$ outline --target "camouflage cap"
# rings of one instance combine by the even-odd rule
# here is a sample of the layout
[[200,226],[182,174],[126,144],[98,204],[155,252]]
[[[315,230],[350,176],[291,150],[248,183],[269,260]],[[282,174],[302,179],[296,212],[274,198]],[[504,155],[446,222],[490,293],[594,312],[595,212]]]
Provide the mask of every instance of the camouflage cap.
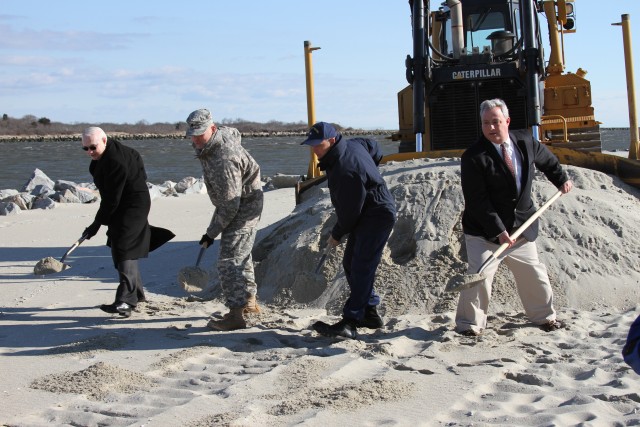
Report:
[[204,134],[209,127],[213,124],[212,116],[209,110],[203,108],[193,111],[188,117],[186,121],[189,127],[186,133],[186,137],[194,136],[198,136]]

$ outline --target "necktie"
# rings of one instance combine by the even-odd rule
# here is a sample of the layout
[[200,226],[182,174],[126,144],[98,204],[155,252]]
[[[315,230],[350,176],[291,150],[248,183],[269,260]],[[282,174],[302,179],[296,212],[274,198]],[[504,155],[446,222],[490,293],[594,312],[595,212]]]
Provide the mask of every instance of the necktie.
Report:
[[515,179],[515,171],[514,166],[512,162],[512,160],[508,152],[506,147],[506,143],[501,143],[502,154],[505,162],[512,175],[513,175]]

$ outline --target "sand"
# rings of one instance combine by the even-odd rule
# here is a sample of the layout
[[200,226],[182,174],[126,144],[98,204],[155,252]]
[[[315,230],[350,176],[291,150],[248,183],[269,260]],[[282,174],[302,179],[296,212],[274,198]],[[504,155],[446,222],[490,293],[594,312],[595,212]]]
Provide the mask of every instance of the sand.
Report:
[[[496,277],[487,331],[479,338],[461,337],[453,331],[457,295],[444,291],[449,283],[467,272],[459,219],[463,207],[458,159],[413,160],[383,166],[382,170],[398,206],[399,218],[384,254],[376,280],[386,327],[373,331],[362,329],[358,341],[321,338],[309,328],[314,321],[335,322],[347,292],[340,262],[343,247],[329,254],[318,274],[314,274],[334,217],[326,188],[318,187],[305,193],[301,204],[295,206],[293,188],[265,192],[265,208],[254,250],[259,301],[264,311],[250,319],[248,330],[215,333],[205,327],[209,317],[225,313],[214,265],[218,251],[218,241],[207,251],[200,265],[209,273],[209,287],[190,296],[176,280],[179,271],[191,265],[213,209],[206,194],[154,199],[149,222],[172,230],[177,237],[140,262],[148,302],[139,304],[130,318],[107,315],[96,307],[112,302],[116,285],[104,228],[65,260],[72,268],[45,276],[34,276],[33,269],[38,260],[65,252],[69,243],[91,222],[98,205],[61,205],[49,211],[31,211],[0,218],[0,326],[0,362],[2,402],[0,425],[173,426],[414,425],[636,425],[640,423],[640,377],[624,364],[620,353],[630,324],[640,312],[638,289],[640,282],[640,192],[605,174],[568,166],[576,188],[560,198],[541,216],[540,256],[550,273],[559,317],[567,329],[545,334],[526,320],[509,271],[501,267]],[[538,207],[556,191],[543,177],[533,185]]]

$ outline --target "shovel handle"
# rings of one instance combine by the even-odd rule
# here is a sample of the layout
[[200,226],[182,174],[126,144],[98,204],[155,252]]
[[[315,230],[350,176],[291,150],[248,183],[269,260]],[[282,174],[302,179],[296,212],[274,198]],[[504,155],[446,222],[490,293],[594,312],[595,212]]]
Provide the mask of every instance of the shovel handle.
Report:
[[204,253],[207,247],[206,244],[203,244],[200,249],[195,266],[198,267],[200,263]]
[[[543,205],[526,221],[510,236],[513,240],[517,239],[550,205],[558,198],[562,195],[562,191],[558,191]],[[483,272],[484,270],[490,263],[492,261],[502,254],[508,247],[510,243],[503,243],[481,266],[478,271],[478,274]]]
[[320,270],[326,258],[330,251],[331,251],[332,247],[331,245],[327,244],[319,261],[317,265],[315,270],[315,274],[319,273]]
[[327,254],[326,250],[322,255],[317,265],[315,270],[315,274],[319,273],[320,270],[326,258]]
[[526,221],[510,236],[515,240],[518,237],[538,218],[556,199],[562,195],[562,191],[558,191],[542,206]]
[[86,240],[86,235],[82,235],[65,253],[61,258],[59,262],[63,263],[67,256],[72,252],[85,240]]

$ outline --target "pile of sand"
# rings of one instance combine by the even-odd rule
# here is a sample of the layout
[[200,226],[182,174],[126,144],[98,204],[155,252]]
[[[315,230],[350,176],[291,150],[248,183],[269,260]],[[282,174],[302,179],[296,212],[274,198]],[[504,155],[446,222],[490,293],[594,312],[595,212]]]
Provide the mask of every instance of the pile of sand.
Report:
[[110,393],[132,393],[152,387],[154,382],[142,374],[137,373],[101,362],[99,362],[83,370],[75,372],[67,372],[45,376],[32,382],[29,387],[57,393],[73,393],[86,395],[89,399],[98,400],[104,399]]
[[[558,199],[541,217],[540,235],[537,241],[541,260],[546,263],[555,293],[556,305],[584,309],[607,307],[626,309],[636,306],[635,296],[640,278],[640,230],[637,226],[640,191],[608,175],[592,170],[568,166],[567,171],[575,185],[574,190]],[[466,271],[467,266],[460,220],[464,204],[461,188],[459,159],[422,159],[385,165],[381,169],[398,208],[398,219],[383,256],[376,278],[376,290],[383,296],[382,311],[388,315],[417,314],[449,311],[455,307],[458,295],[443,292],[447,284]],[[338,314],[347,295],[347,286],[341,264],[343,244],[328,257],[320,275],[312,274],[335,219],[326,184],[304,192],[302,203],[265,238],[255,246],[254,256],[260,299],[282,307],[298,306],[328,309],[330,313]],[[496,276],[492,304],[496,310],[522,310],[510,272],[502,264]],[[533,198],[538,208],[558,190],[539,173],[533,185]]]

